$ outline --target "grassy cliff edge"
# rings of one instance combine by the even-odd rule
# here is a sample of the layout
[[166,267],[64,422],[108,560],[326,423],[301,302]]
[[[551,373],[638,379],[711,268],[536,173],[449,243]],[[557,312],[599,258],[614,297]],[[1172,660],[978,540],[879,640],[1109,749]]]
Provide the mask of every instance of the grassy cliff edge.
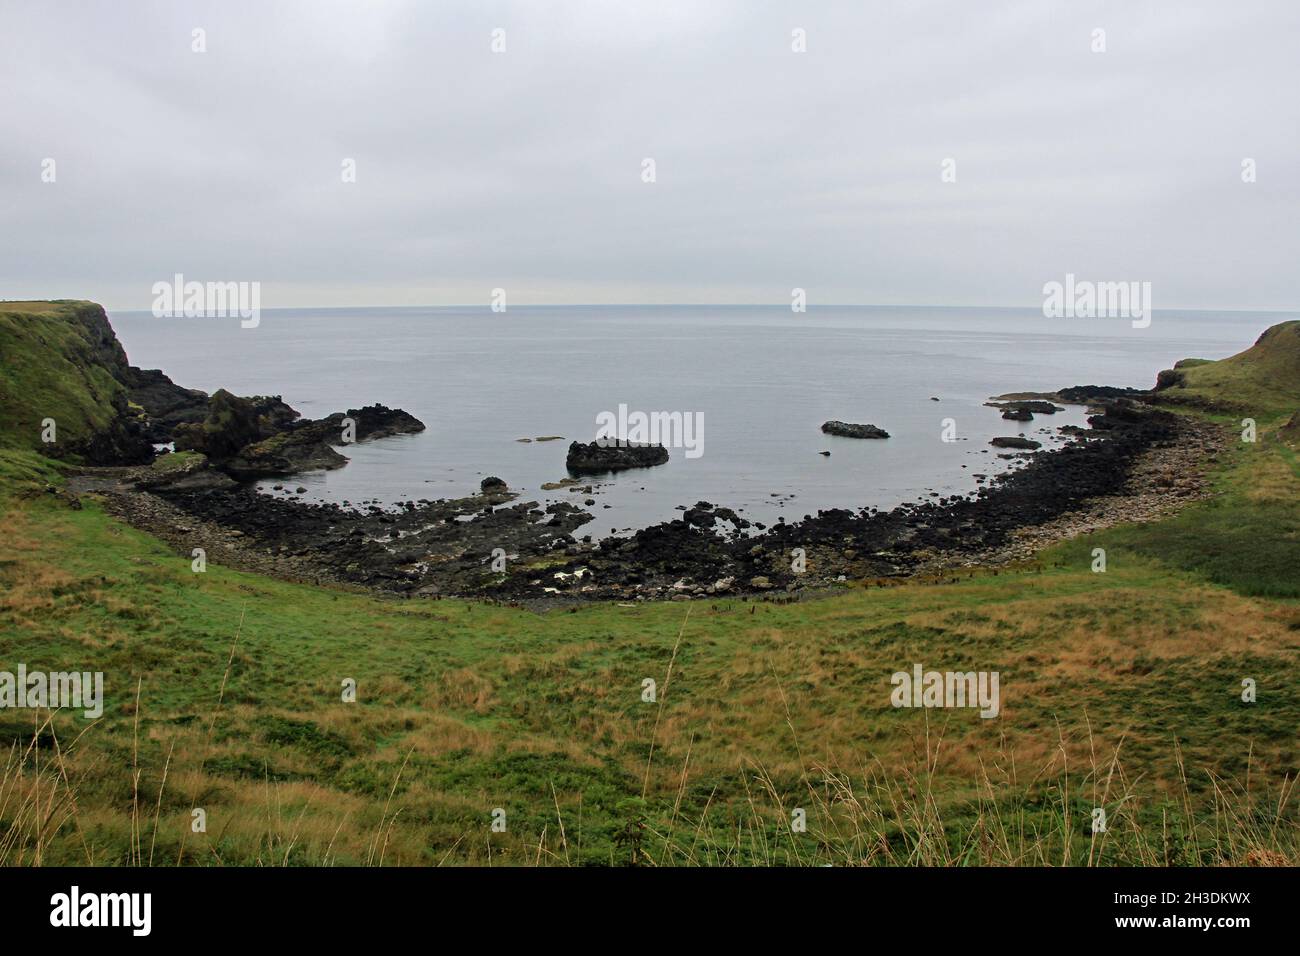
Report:
[[107,464],[121,459],[138,461],[147,459],[147,445],[131,434],[132,412],[127,399],[131,368],[102,307],[86,301],[63,300],[48,302],[0,302],[0,448],[36,450],[53,457]]

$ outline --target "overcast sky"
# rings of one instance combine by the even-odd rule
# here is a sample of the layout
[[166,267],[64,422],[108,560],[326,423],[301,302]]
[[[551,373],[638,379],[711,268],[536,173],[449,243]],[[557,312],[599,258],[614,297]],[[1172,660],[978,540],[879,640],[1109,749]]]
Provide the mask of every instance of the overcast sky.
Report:
[[[1151,281],[1156,308],[1296,308],[1300,302],[1300,4],[1293,0],[1057,2],[1050,0],[866,0],[854,3],[644,0],[640,2],[175,2],[0,2],[0,298],[82,297],[116,308],[150,308],[152,283],[182,272],[187,279],[261,281],[263,306],[486,303],[494,287],[506,288],[510,304],[588,302],[789,302],[792,287],[805,287],[810,302],[1039,306],[1044,282],[1065,277]],[[1257,182],[1242,182],[1244,158],[1257,162]],[[642,182],[642,159],[654,158],[656,182]],[[356,160],[356,183],[342,182],[343,160]],[[794,29],[806,30],[806,53],[792,52]],[[493,29],[505,30],[505,53],[492,53]],[[955,160],[956,183],[941,180],[944,159]],[[206,31],[206,53],[192,52],[196,27]],[[1093,53],[1094,29],[1105,29],[1105,53]],[[42,182],[43,160],[53,158],[56,181]]]

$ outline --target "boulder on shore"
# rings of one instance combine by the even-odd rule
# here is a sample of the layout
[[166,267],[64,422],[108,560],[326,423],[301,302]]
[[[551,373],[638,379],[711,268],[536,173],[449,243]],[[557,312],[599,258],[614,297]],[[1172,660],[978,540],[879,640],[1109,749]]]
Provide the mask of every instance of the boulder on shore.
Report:
[[864,439],[886,439],[890,437],[888,432],[874,425],[849,423],[833,420],[824,423],[820,429],[824,433],[841,437]]
[[594,473],[652,466],[666,463],[670,458],[667,450],[662,444],[640,444],[617,440],[597,440],[586,444],[576,441],[570,444],[566,457],[566,465],[569,471],[577,473]]

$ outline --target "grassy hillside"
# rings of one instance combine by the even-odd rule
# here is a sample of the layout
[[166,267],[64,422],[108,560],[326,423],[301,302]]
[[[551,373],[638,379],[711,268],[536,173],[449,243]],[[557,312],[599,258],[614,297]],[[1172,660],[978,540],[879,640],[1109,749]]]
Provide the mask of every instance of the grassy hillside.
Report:
[[[401,601],[267,580],[209,564],[206,571],[105,514],[95,502],[48,493],[57,466],[22,447],[0,448],[0,668],[102,670],[107,700],[102,718],[0,709],[0,864],[787,864],[1203,864],[1300,863],[1300,819],[1293,788],[1300,765],[1300,462],[1268,429],[1258,443],[1234,442],[1215,467],[1218,496],[1164,522],[1117,528],[1050,549],[1036,565],[866,589],[785,605],[734,599],[532,612],[457,601]],[[939,670],[998,671],[1002,714],[986,721],[973,710],[893,709],[889,675],[918,663]],[[1230,359],[1229,372],[1196,386],[1209,394],[1271,374]],[[73,370],[59,364],[69,380],[48,387],[78,409]],[[1106,809],[1107,831],[1091,833],[1093,809]],[[1107,550],[1107,571],[1091,571],[1095,548]],[[206,832],[191,829],[193,809],[206,812]],[[341,700],[346,679],[356,680],[356,703]],[[1245,679],[1259,688],[1255,703],[1240,698]],[[656,700],[643,700],[645,679],[656,681]],[[796,809],[806,814],[807,830],[791,829]]]
[[[1178,522],[1210,528],[1199,549],[1185,543],[1181,523],[1118,530],[1050,551],[1041,568],[865,591],[788,606],[740,602],[606,606],[543,614],[457,602],[400,602],[270,581],[210,566],[206,573],[100,512],[23,488],[11,454],[0,536],[0,668],[75,667],[105,671],[108,702],[103,719],[9,711],[0,720],[13,750],[0,794],[0,861],[11,863],[431,863],[1074,862],[1241,862],[1300,857],[1295,801],[1279,798],[1281,780],[1300,771],[1295,728],[1300,724],[1300,604],[1253,594],[1296,594],[1296,538],[1288,532],[1256,543],[1258,579],[1211,557],[1239,547],[1234,519],[1262,506],[1296,526],[1300,478],[1275,443],[1239,447],[1223,470],[1224,500],[1197,506]],[[1000,671],[1003,715],[989,722],[966,710],[893,710],[888,675],[919,661],[929,667]],[[1111,827],[1102,838],[1087,833],[1092,807],[1107,807]],[[1108,571],[1089,571],[1094,546],[1109,549]],[[190,832],[192,807],[207,810],[208,832]],[[342,679],[357,680],[358,702],[341,702]],[[788,827],[795,806],[807,811],[807,833]],[[1239,685],[1257,680],[1259,701],[1243,704]],[[658,681],[658,702],[642,702],[642,680]],[[507,831],[491,832],[493,809],[506,810]],[[38,806],[54,816],[39,830],[31,818]]]
[[[109,430],[126,409],[125,356],[100,306],[89,302],[67,300],[52,302],[0,302],[0,444],[0,448],[39,449],[56,455],[65,450],[73,454]],[[58,446],[47,446],[42,441],[42,420],[54,419]]]
[[1185,360],[1175,367],[1174,385],[1159,394],[1164,402],[1248,415],[1262,422],[1271,422],[1300,410],[1300,321],[1290,321],[1273,326],[1263,333],[1252,347],[1236,355],[1219,361]]

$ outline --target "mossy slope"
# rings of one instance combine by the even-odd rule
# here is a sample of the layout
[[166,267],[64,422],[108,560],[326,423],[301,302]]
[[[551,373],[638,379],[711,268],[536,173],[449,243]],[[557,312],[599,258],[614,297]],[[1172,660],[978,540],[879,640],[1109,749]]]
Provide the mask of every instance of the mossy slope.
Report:
[[1263,333],[1251,348],[1221,361],[1185,360],[1177,364],[1172,372],[1160,373],[1169,386],[1158,391],[1158,400],[1163,403],[1203,408],[1213,411],[1250,415],[1264,422],[1290,415],[1300,408],[1300,321],[1289,321],[1272,326]]
[[[38,450],[52,457],[99,462],[118,457],[132,461],[146,457],[144,444],[130,434],[131,411],[127,397],[131,373],[127,358],[101,306],[86,301],[62,300],[50,302],[0,302],[0,448]],[[54,421],[54,443],[43,440],[47,420]]]

